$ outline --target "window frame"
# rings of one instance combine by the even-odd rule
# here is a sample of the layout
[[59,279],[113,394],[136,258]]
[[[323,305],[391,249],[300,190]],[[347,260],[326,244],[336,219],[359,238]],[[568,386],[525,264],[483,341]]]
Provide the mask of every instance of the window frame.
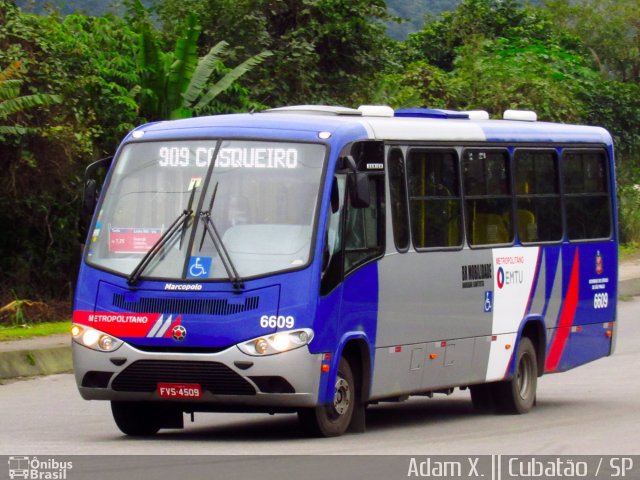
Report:
[[[512,176],[514,204],[513,209],[514,214],[515,238],[519,244],[525,246],[548,245],[559,245],[565,240],[567,231],[566,226],[566,219],[564,205],[564,199],[561,172],[561,151],[562,147],[544,146],[515,146],[511,152]],[[522,241],[518,232],[518,220],[516,216],[519,198],[551,198],[556,196],[560,202],[561,218],[561,234],[558,240],[526,242]],[[556,177],[556,182],[557,194],[517,194],[517,157],[518,153],[523,151],[528,152],[548,152],[553,154]]]
[[[611,167],[611,160],[607,148],[594,146],[592,147],[570,146],[563,148],[559,156],[560,176],[560,187],[562,199],[563,226],[564,232],[563,241],[572,244],[576,244],[593,243],[607,241],[614,239],[615,234],[614,229],[616,222],[614,217],[613,202],[613,194],[611,188],[611,180],[612,176]],[[607,209],[609,224],[609,235],[605,237],[570,239],[569,234],[567,208],[567,198],[586,197],[591,196],[607,196]],[[564,180],[565,170],[565,155],[573,153],[588,153],[590,152],[600,154],[604,160],[605,173],[604,184],[606,188],[606,192],[598,194],[590,193],[566,193]]]
[[[407,180],[407,159],[405,153],[400,145],[389,145],[386,153],[385,160],[386,164],[385,168],[388,185],[389,196],[387,203],[390,214],[393,240],[396,250],[400,253],[405,253],[409,251],[412,245],[412,239]],[[402,197],[402,205],[399,206],[404,212],[406,223],[407,238],[406,245],[402,247],[398,245],[398,240],[396,237],[396,223],[395,210],[393,206],[391,173],[390,160],[391,156],[394,152],[398,152],[403,166],[403,172],[400,178],[403,190],[400,194]],[[408,153],[409,148],[405,149]]]
[[[510,144],[498,145],[494,143],[489,145],[477,144],[472,144],[462,145],[459,159],[460,165],[459,175],[462,189],[461,194],[463,202],[463,210],[464,228],[466,243],[470,249],[488,249],[500,247],[511,247],[515,245],[517,237],[515,218],[515,194],[513,156],[513,152],[517,146]],[[467,195],[465,186],[464,169],[465,154],[471,150],[477,150],[506,153],[508,172],[507,178],[509,193],[502,195]],[[510,242],[479,244],[472,243],[472,236],[468,229],[468,221],[471,217],[467,207],[467,200],[481,199],[484,198],[489,199],[493,198],[497,199],[509,197],[510,201],[511,232],[512,236]]]
[[[465,219],[462,191],[461,160],[460,150],[460,145],[428,145],[415,144],[408,145],[405,157],[405,181],[406,187],[408,222],[410,234],[410,246],[417,252],[450,251],[459,251],[465,248],[466,240],[466,235],[464,223]],[[456,171],[456,183],[458,190],[458,195],[449,197],[434,197],[432,198],[443,199],[448,198],[453,200],[457,199],[460,203],[460,213],[458,218],[460,231],[460,245],[446,246],[422,247],[417,245],[415,240],[416,234],[413,225],[411,211],[411,202],[412,198],[409,190],[409,168],[410,156],[413,151],[451,153],[455,155],[454,164]],[[429,198],[428,196],[416,197],[423,201]]]

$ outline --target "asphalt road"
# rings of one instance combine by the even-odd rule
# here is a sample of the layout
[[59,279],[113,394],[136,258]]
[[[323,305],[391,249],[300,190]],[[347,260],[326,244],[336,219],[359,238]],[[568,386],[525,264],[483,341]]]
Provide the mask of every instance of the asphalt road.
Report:
[[530,414],[521,416],[478,415],[473,412],[468,392],[457,391],[449,397],[417,398],[404,403],[373,406],[367,412],[368,432],[362,435],[353,434],[331,439],[309,439],[299,430],[295,415],[233,414],[196,414],[196,423],[186,423],[185,430],[165,430],[152,439],[131,439],[121,434],[113,424],[108,403],[81,400],[71,375],[57,375],[0,386],[0,455],[147,454],[151,455],[302,454],[436,455],[449,454],[555,454],[602,454],[621,455],[640,454],[640,379],[637,372],[640,362],[640,297],[619,304],[619,336],[615,355],[565,373],[543,377],[538,383],[538,405]]

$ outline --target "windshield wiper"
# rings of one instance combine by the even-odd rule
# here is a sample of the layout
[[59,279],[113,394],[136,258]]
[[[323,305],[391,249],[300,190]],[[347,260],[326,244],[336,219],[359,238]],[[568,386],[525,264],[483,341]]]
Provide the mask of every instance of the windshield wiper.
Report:
[[171,225],[160,237],[153,245],[137,265],[128,277],[127,283],[130,287],[136,284],[143,272],[162,249],[168,244],[178,231],[182,231],[181,238],[181,243],[189,220],[193,214],[192,205],[197,187],[193,187],[187,208],[181,212]]
[[199,249],[201,250],[204,242],[205,233],[208,233],[218,253],[229,279],[235,290],[240,290],[244,288],[243,280],[239,275],[215,225],[211,217],[211,213],[218,187],[218,183],[216,183],[211,198],[208,210],[200,212],[200,219],[203,225],[203,232],[200,243]]

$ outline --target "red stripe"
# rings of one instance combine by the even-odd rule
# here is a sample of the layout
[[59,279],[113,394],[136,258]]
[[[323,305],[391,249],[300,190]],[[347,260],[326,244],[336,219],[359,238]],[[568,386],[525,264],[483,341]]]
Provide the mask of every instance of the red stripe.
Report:
[[560,360],[565,348],[570,332],[571,326],[574,320],[579,298],[579,261],[578,250],[576,249],[570,280],[559,322],[556,329],[555,335],[548,353],[546,365],[546,371],[552,372],[557,370]]
[[92,327],[102,332],[118,337],[145,337],[151,329],[160,316],[160,313],[142,313],[138,314],[130,313],[97,312],[87,311],[74,311],[73,316],[73,322],[82,325]]
[[181,324],[181,316],[178,316],[176,320],[174,320],[164,335],[165,338],[171,338],[172,336],[172,331],[176,326]]

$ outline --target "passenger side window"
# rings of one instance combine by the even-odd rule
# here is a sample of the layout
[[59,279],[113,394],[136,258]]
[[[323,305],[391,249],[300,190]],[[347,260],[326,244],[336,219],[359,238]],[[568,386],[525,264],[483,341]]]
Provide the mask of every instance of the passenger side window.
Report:
[[408,249],[409,245],[409,225],[407,209],[407,202],[405,176],[405,164],[403,154],[400,149],[392,149],[389,154],[388,159],[387,166],[389,178],[390,196],[390,202],[394,239],[396,247],[399,251],[404,251]]
[[497,149],[468,149],[463,152],[463,178],[466,214],[467,234],[470,244],[475,246],[502,244],[512,244],[514,236],[511,189],[510,182],[509,157],[507,150]]
[[462,223],[461,202],[458,179],[458,160],[457,153],[453,150],[412,149],[408,157],[408,177],[410,216],[413,242],[416,249],[459,247],[462,243]]
[[383,176],[379,175],[369,176],[370,204],[365,208],[354,208],[351,204],[348,194],[346,200],[345,241],[344,269],[345,274],[373,258],[382,255],[384,246],[384,199]]
[[565,203],[567,223],[567,235],[570,240],[581,240],[607,238],[611,236],[611,213],[609,197],[607,162],[603,151],[574,150],[576,151],[564,151],[562,158],[562,175],[565,198]]
[[557,157],[556,152],[552,150],[519,150],[514,155],[516,206],[515,218],[519,240],[523,243],[561,241],[563,234],[562,213],[559,189],[559,177]]

